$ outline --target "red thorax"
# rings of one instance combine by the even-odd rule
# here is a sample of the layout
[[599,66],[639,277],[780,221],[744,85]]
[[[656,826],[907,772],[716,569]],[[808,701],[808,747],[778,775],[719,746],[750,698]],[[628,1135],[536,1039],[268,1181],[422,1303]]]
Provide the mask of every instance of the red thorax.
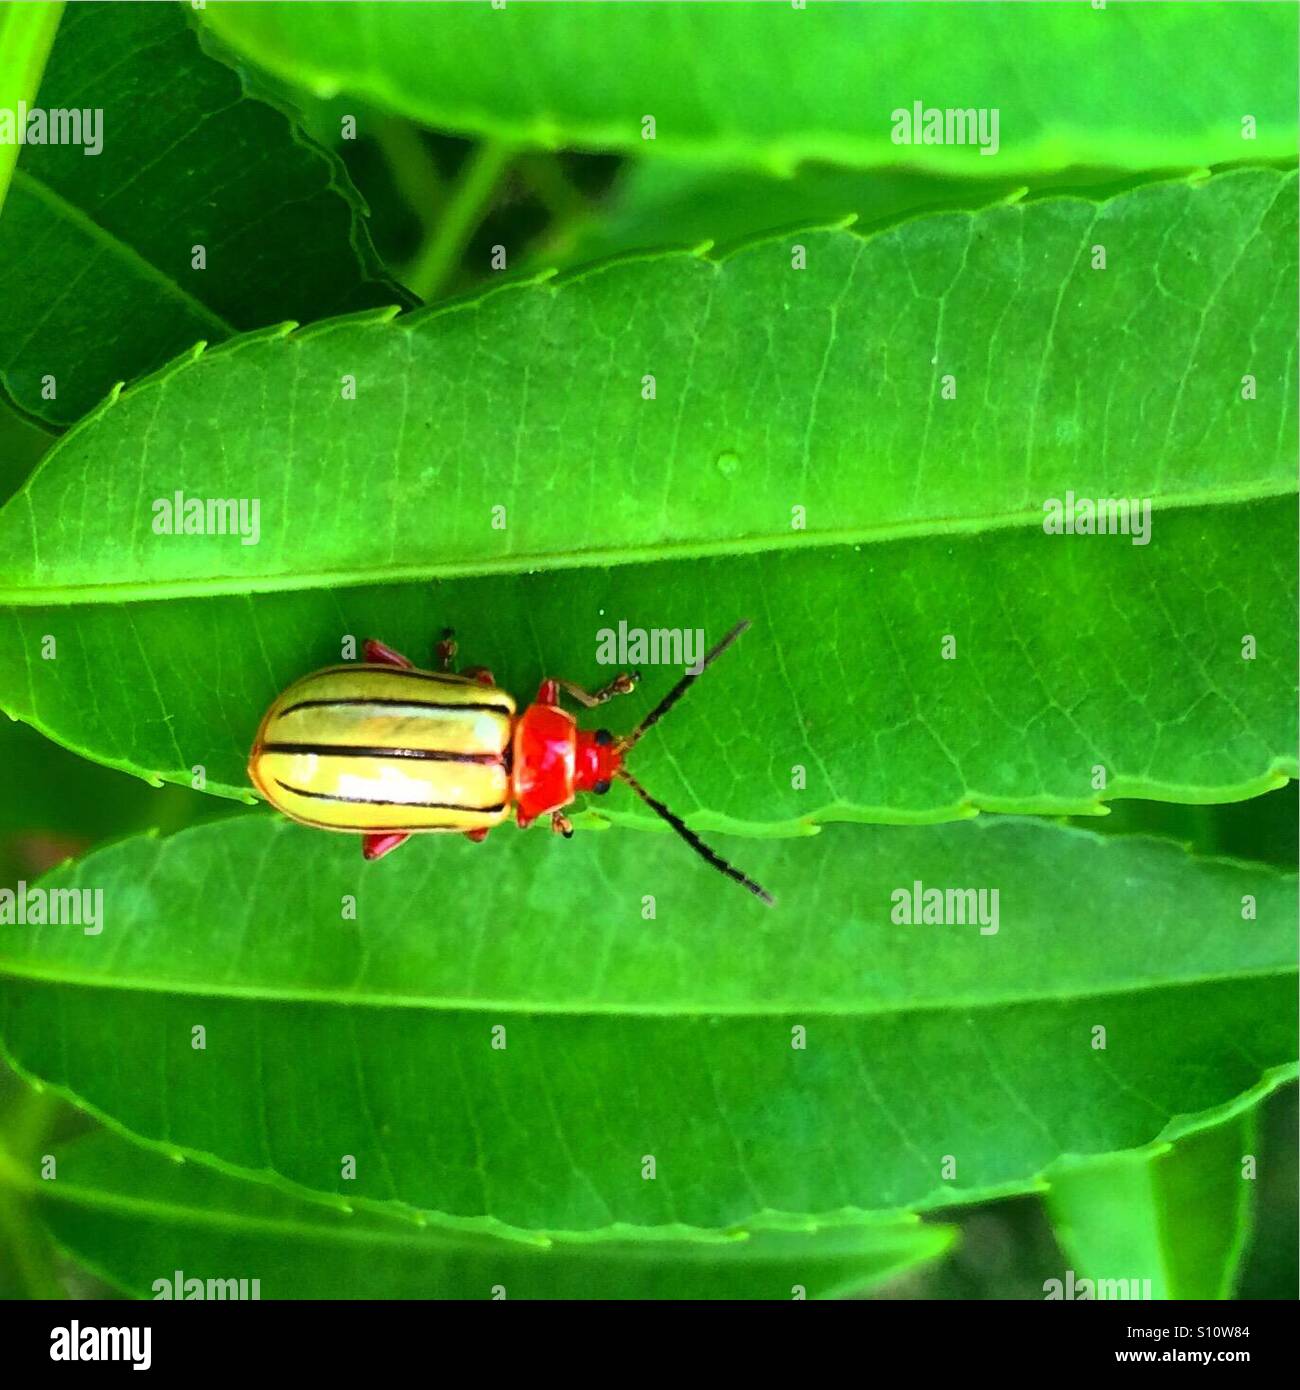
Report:
[[605,791],[622,762],[622,747],[606,730],[580,731],[573,716],[558,706],[558,690],[552,681],[543,681],[536,702],[528,706],[516,720],[513,738],[513,761],[512,782],[518,826],[525,827],[540,816],[567,806],[579,792]]

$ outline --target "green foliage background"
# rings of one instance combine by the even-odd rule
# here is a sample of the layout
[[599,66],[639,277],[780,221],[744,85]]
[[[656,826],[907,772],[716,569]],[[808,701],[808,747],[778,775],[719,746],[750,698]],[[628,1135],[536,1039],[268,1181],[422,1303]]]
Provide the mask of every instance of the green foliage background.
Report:
[[[1052,1277],[1150,1279],[1155,1298],[1296,1295],[1296,9],[1289,5],[623,4],[211,4],[197,18],[181,5],[0,5],[0,104],[103,108],[105,146],[0,149],[0,708],[0,883],[104,889],[105,933],[0,924],[0,1293],[150,1296],[157,1277],[260,1278],[263,1297],[748,1297],[1039,1297]],[[254,802],[242,769],[261,710],[284,684],[372,634],[424,661],[442,625],[520,696],[547,673],[592,682],[594,631],[608,623],[722,630],[753,617],[745,642],[637,752],[639,776],[777,894],[772,914],[696,863],[623,789],[578,813],[574,843],[503,829],[483,847],[423,839],[368,867],[351,841],[284,824]],[[913,882],[1000,888],[1001,933],[893,924],[890,893]],[[149,501],[174,493],[261,498],[262,541],[153,535]],[[1152,543],[1044,536],[1043,498],[1151,497]],[[891,111],[913,104],[999,108],[999,152],[891,142]],[[631,725],[668,683],[656,670],[617,714]]]

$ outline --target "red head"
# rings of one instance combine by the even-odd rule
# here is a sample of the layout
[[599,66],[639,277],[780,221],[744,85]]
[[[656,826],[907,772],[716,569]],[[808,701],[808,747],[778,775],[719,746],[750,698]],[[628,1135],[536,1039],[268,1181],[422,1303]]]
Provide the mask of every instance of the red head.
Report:
[[558,705],[559,692],[556,681],[543,681],[537,702],[528,706],[516,722],[513,743],[513,788],[519,826],[526,826],[539,817],[568,805],[578,792],[606,793],[614,779],[623,781],[707,861],[770,905],[772,898],[758,885],[715,853],[667,807],[650,795],[623,766],[624,755],[676,703],[701,673],[747,629],[749,622],[740,623],[708,653],[696,669],[688,671],[629,735],[616,739],[608,730],[586,731],[577,729],[576,720]]
[[601,795],[608,791],[612,781],[622,767],[622,745],[606,728],[591,732],[578,730],[576,744],[575,791],[590,791]]
[[573,717],[557,705],[539,702],[529,705],[516,722],[513,747],[513,779],[518,823],[524,827],[538,817],[568,805],[579,792],[605,793],[621,767],[622,747],[607,730],[587,731],[578,729]]

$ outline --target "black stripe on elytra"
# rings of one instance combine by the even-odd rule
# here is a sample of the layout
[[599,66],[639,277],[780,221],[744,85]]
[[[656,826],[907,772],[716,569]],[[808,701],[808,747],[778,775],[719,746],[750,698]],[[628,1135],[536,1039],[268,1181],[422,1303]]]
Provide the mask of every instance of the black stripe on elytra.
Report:
[[444,810],[488,814],[501,811],[506,807],[504,802],[486,806],[466,806],[449,803],[393,800],[389,799],[345,796],[296,788],[276,778],[277,785],[285,791],[301,797],[333,802],[383,806],[397,806],[412,809]]
[[327,821],[313,819],[302,815],[295,811],[290,818],[301,824],[326,830],[347,833],[359,833],[367,835],[399,832],[436,831],[454,834],[465,833],[466,828],[431,822],[358,828],[338,825]]
[[295,814],[290,818],[300,824],[330,831],[341,831],[345,833],[360,833],[365,835],[395,833],[414,833],[424,831],[444,831],[451,834],[466,833],[466,828],[431,824],[410,824],[367,827],[359,831],[352,827],[341,827],[328,822],[311,819]]
[[348,757],[367,757],[407,759],[489,765],[504,765],[504,755],[491,753],[462,753],[439,750],[376,746],[344,745],[297,742],[269,742],[260,746],[263,753],[312,754]]
[[392,666],[387,662],[343,662],[337,666],[323,666],[319,671],[313,671],[313,676],[342,676],[353,671],[363,671],[392,676],[413,676],[422,681],[446,681],[450,685],[477,685],[482,683],[472,676],[463,676],[457,671],[422,671],[416,666]]
[[464,703],[428,701],[382,697],[363,698],[317,699],[300,701],[280,711],[276,718],[282,718],[299,709],[358,706],[400,707],[454,711],[470,711],[493,712],[509,717],[512,711],[505,705],[483,702]]
[[[403,676],[415,679],[461,685],[469,684],[482,685],[476,678],[450,672],[441,673],[424,671],[412,668],[392,666],[386,663],[356,663],[351,665],[345,664],[327,667],[312,674],[317,675],[352,674],[362,670],[368,674],[385,674]],[[481,686],[484,690],[496,687]]]

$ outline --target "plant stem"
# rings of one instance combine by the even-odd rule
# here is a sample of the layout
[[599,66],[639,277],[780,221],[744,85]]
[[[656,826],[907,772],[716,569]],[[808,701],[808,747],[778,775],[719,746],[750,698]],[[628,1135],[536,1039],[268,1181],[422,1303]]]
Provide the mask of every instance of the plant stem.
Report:
[[520,176],[543,203],[555,222],[565,223],[581,219],[591,211],[586,197],[570,180],[557,154],[551,151],[535,151],[521,157],[518,166]]
[[440,211],[447,197],[444,180],[418,131],[405,121],[394,117],[381,116],[375,119],[374,134],[398,191],[419,220],[425,236],[435,235]]
[[529,248],[529,264],[538,264],[567,256],[581,233],[595,218],[596,210],[592,202],[570,181],[558,156],[553,152],[533,152],[521,158],[518,165],[519,175],[537,197],[543,202],[551,216],[549,224]]
[[6,1108],[3,1118],[3,1141],[0,1145],[0,1234],[27,1297],[34,1299],[64,1299],[67,1295],[55,1272],[55,1250],[47,1233],[33,1214],[29,1195],[36,1185],[28,1170],[34,1166],[61,1104],[51,1094],[28,1087]]
[[63,0],[44,4],[0,3],[0,111],[11,111],[15,124],[14,143],[0,143],[0,210],[2,210],[21,147],[18,143],[19,103],[29,104],[35,99],[63,9]]
[[427,241],[406,277],[409,288],[426,301],[434,299],[456,268],[470,237],[481,221],[514,154],[514,147],[500,141],[488,140],[481,143],[468,158],[459,176],[434,236]]

